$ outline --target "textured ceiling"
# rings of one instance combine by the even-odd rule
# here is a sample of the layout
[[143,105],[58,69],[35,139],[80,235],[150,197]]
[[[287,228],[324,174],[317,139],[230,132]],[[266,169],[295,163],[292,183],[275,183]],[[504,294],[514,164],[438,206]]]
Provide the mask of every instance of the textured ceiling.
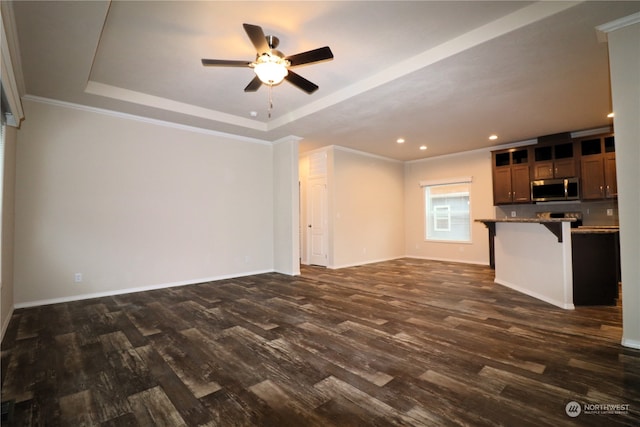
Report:
[[[399,160],[410,160],[526,140],[550,133],[595,128],[612,124],[606,116],[611,107],[606,43],[599,41],[594,27],[640,11],[640,2],[430,2],[416,1],[242,2],[200,1],[44,2],[12,2],[21,56],[25,95],[79,104],[269,141],[293,135],[301,138],[301,152],[327,145],[339,145]],[[321,86],[312,96],[285,82],[273,88],[272,118],[267,117],[269,90],[264,86],[254,93],[242,92],[254,75],[249,68],[202,67],[200,58],[253,60],[256,54],[241,24],[251,23],[280,38],[279,49],[288,55],[328,45],[333,49],[334,60],[296,68],[297,73]],[[487,140],[491,133],[499,134],[498,141]],[[406,144],[395,144],[397,137],[405,137]],[[417,148],[425,143],[426,152]]]

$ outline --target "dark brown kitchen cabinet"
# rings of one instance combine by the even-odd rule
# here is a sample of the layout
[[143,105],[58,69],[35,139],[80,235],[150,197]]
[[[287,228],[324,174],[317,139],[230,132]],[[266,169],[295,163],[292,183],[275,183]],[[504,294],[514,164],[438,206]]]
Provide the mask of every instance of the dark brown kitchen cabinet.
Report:
[[605,135],[601,136],[596,136],[580,140],[579,143],[581,154],[582,196],[583,200],[605,199],[616,198],[617,194],[616,164],[615,157],[615,141],[613,135]]
[[605,184],[606,194],[606,198],[616,198],[618,194],[617,189],[617,181],[616,162],[615,153],[606,153],[604,156]]
[[533,149],[533,154],[532,179],[537,180],[543,179],[558,178],[576,177],[576,158],[574,155],[574,145],[573,141],[569,141],[549,145],[535,146]]
[[571,232],[572,248],[573,298],[574,305],[615,305],[618,297],[618,283],[620,279],[619,236],[619,232],[600,232],[579,230]]
[[493,192],[495,205],[504,204],[523,203],[527,203],[531,202],[530,191],[529,148],[512,149],[492,152],[493,168]]

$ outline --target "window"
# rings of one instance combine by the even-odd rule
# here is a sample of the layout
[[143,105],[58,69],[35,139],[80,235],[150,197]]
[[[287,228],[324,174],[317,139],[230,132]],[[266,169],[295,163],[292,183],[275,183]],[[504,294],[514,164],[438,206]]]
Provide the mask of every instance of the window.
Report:
[[433,208],[434,215],[433,216],[434,225],[433,226],[435,231],[450,231],[451,227],[451,214],[449,205],[434,205]]
[[452,180],[421,182],[425,196],[425,208],[426,240],[443,241],[470,242],[471,238],[470,232],[471,228],[470,205],[470,189],[471,177]]

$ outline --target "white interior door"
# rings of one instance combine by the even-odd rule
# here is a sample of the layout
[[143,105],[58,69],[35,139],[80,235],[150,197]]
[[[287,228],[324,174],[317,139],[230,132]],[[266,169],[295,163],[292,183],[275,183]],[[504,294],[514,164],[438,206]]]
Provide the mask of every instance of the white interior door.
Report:
[[327,191],[326,178],[309,179],[308,192],[308,222],[307,226],[309,263],[314,265],[327,266],[328,240],[328,220]]

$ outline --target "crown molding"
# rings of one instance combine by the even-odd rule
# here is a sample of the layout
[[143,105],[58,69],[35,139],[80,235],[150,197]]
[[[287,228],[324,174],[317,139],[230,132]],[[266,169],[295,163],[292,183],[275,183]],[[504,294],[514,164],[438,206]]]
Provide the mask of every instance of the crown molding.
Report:
[[203,134],[263,145],[274,145],[271,141],[254,138],[192,126],[156,119],[105,109],[99,108],[48,98],[31,95],[26,95],[22,99],[29,101],[95,113],[135,121],[141,122],[197,133]]
[[369,153],[355,149],[345,147],[338,145],[331,145],[330,147],[337,151],[350,152],[348,153],[358,154],[363,156],[377,159],[395,163],[405,163],[401,160],[394,159],[380,155]]
[[8,111],[2,113],[9,126],[20,127],[21,121],[25,118],[20,95],[24,87],[19,51],[17,47],[17,38],[15,34],[15,23],[11,6],[2,2],[2,13],[0,16],[0,74],[2,77],[2,95],[6,99]]
[[599,41],[604,42],[608,41],[608,33],[615,31],[634,24],[640,23],[640,11],[631,15],[626,16],[604,24],[602,24],[596,27],[596,31]]

